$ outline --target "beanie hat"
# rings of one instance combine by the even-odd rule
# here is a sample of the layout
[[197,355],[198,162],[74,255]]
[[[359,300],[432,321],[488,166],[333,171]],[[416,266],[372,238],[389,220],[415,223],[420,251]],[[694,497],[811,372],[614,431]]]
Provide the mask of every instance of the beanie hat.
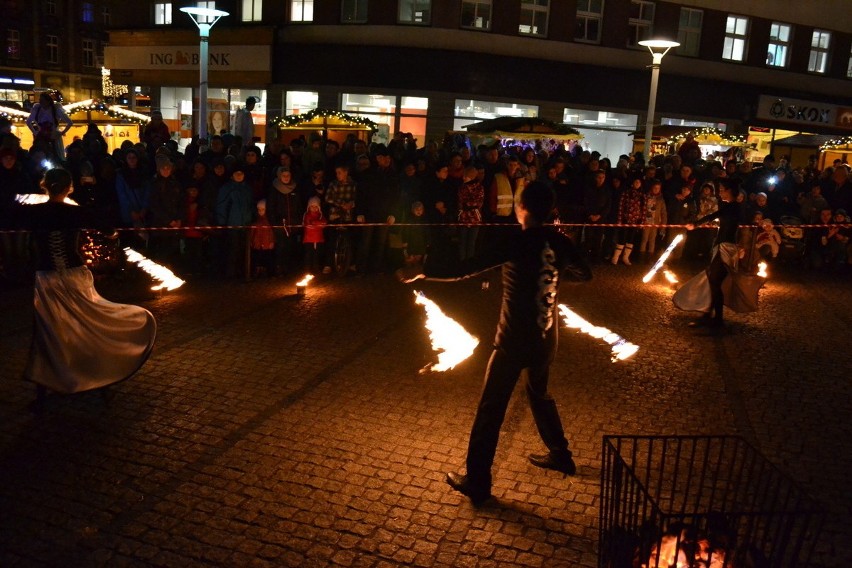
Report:
[[315,196],[311,197],[308,201],[308,209],[312,206],[317,206],[315,207],[321,208],[321,203],[319,198]]

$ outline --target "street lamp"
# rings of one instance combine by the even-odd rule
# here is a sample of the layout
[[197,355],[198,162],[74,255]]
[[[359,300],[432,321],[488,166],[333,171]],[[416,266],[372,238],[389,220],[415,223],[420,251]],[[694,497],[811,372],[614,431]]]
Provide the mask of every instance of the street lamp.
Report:
[[207,140],[207,103],[208,81],[207,77],[208,67],[208,46],[210,29],[221,17],[228,16],[228,12],[212,8],[192,7],[184,7],[179,9],[190,16],[199,29],[200,38],[199,65],[199,140]]
[[644,146],[644,157],[646,161],[650,159],[650,152],[654,119],[659,73],[661,63],[664,55],[673,47],[678,47],[680,43],[673,41],[658,39],[639,41],[638,44],[648,48],[652,55],[652,62],[651,66],[652,72],[650,91],[646,120],[646,124]]

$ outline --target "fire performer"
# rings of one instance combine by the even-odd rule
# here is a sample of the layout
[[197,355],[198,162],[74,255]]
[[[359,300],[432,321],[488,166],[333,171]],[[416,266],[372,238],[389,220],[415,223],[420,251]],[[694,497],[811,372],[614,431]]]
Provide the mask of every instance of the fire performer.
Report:
[[555,402],[547,391],[549,368],[556,354],[558,331],[557,293],[561,277],[582,281],[590,280],[591,272],[576,251],[570,239],[555,230],[542,226],[554,209],[555,197],[553,191],[543,182],[532,182],[515,199],[514,209],[521,226],[521,232],[508,240],[506,249],[494,250],[472,257],[453,266],[436,266],[428,257],[424,268],[414,267],[399,270],[400,279],[408,283],[423,277],[434,280],[460,280],[502,265],[503,298],[494,346],[485,374],[484,385],[469,440],[466,474],[447,473],[446,481],[451,487],[467,496],[475,506],[491,497],[492,468],[500,431],[511,395],[523,369],[528,371],[526,390],[533,416],[548,453],[529,455],[529,461],[536,466],[572,475],[576,470]]
[[[724,301],[723,282],[730,274],[735,273],[739,254],[737,243],[737,233],[741,216],[740,204],[735,200],[736,190],[729,180],[723,179],[719,190],[720,205],[718,210],[699,219],[695,223],[686,225],[687,230],[691,231],[696,227],[715,219],[719,219],[719,229],[713,247],[710,264],[705,272],[710,291],[710,309],[700,318],[690,323],[690,327],[703,326],[720,328],[724,325],[723,312]],[[673,299],[675,305],[681,309],[690,310],[695,309],[692,301],[702,293],[704,275],[700,274],[678,290]]]
[[141,307],[112,303],[101,297],[94,288],[92,274],[85,265],[79,250],[79,237],[83,228],[94,228],[114,238],[117,234],[84,208],[64,203],[64,199],[73,191],[71,175],[64,169],[57,168],[46,171],[42,184],[50,199],[44,203],[28,206],[24,218],[24,225],[32,232],[37,251],[37,270],[35,276],[33,337],[24,378],[37,384],[36,411],[41,409],[48,390],[66,394],[101,388],[127,378],[137,371],[148,357],[153,347],[156,333],[156,323],[151,313]]

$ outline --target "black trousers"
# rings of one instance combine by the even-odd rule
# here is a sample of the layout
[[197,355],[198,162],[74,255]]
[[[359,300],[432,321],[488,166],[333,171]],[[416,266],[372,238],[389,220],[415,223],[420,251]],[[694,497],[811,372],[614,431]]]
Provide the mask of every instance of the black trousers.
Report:
[[472,483],[491,487],[491,469],[496,451],[500,431],[512,393],[524,368],[528,370],[526,393],[539,434],[551,453],[570,455],[567,442],[555,402],[547,390],[550,361],[544,358],[539,362],[525,362],[509,355],[499,349],[494,349],[487,367],[483,389],[470,436],[467,459],[467,474]]
[[711,310],[715,319],[719,320],[723,320],[723,314],[724,298],[722,290],[722,284],[724,280],[728,275],[728,269],[722,259],[721,251],[717,251],[710,263],[707,269],[707,273],[711,294]]

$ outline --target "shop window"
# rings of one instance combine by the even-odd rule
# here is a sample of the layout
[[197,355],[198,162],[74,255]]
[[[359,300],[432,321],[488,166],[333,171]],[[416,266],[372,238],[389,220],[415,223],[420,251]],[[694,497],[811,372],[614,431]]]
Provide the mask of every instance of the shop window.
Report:
[[57,64],[60,62],[59,57],[59,37],[55,35],[46,35],[46,59],[49,64]]
[[262,21],[262,8],[263,0],[242,0],[242,22],[257,22]]
[[603,17],[603,8],[604,0],[577,0],[577,4],[576,25],[574,37],[576,41],[591,43],[600,43]]
[[94,5],[90,2],[84,2],[82,5],[82,21],[86,23],[94,23]]
[[461,23],[462,28],[481,30],[487,31],[491,29],[492,7],[492,0],[463,0],[462,4]]
[[367,18],[368,0],[342,0],[341,9],[341,23],[367,23]]
[[83,67],[95,67],[95,41],[88,39],[83,39],[82,42],[82,63]]
[[7,57],[10,59],[19,59],[21,46],[20,35],[19,30],[13,29],[7,29]]
[[787,66],[788,55],[790,47],[792,26],[783,23],[773,22],[770,29],[770,35],[767,54],[766,65],[770,66],[783,68]]
[[678,41],[681,45],[676,49],[677,55],[696,57],[699,55],[703,18],[703,10],[688,8],[681,8],[678,32]]
[[172,25],[172,2],[166,3],[154,3],[154,25]]
[[303,114],[311,110],[318,108],[318,92],[312,91],[286,91],[285,96],[285,115]]
[[290,22],[312,22],[313,18],[314,0],[291,0],[290,5]]
[[45,0],[45,14],[48,16],[57,16],[57,4],[56,0]]
[[749,24],[749,19],[742,16],[729,15],[727,18],[722,58],[731,61],[743,61],[745,57],[747,42],[747,36]]
[[543,37],[547,37],[547,30],[549,11],[549,0],[521,0],[520,15],[519,34]]
[[370,119],[379,126],[379,130],[373,137],[374,142],[388,143],[396,132],[410,133],[416,140],[419,146],[423,146],[425,139],[426,126],[428,107],[428,98],[421,97],[373,94],[366,94],[344,93],[341,97],[341,110],[345,113]]
[[431,23],[431,0],[399,0],[398,5],[398,23],[404,24],[427,25]]
[[504,116],[533,118],[538,117],[539,107],[536,105],[464,99],[455,99],[453,130],[461,130],[465,125],[484,120]]
[[821,73],[825,73],[827,69],[828,59],[828,53],[830,44],[831,36],[830,32],[822,30],[814,30],[812,37],[812,41],[808,67],[808,72]]

